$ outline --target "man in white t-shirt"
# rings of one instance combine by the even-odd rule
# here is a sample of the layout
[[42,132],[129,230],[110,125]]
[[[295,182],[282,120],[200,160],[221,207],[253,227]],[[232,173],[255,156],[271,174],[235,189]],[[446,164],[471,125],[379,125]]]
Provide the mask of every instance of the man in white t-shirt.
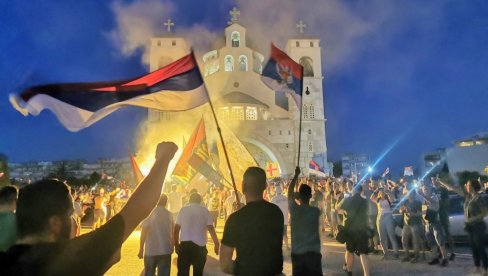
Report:
[[178,255],[177,267],[178,269],[178,276],[185,275],[189,275],[190,266],[193,266],[193,275],[203,275],[203,271],[206,261],[206,257],[208,252],[206,248],[207,238],[207,229],[210,234],[214,243],[214,253],[218,255],[220,244],[216,234],[211,215],[207,208],[201,205],[202,197],[197,193],[190,194],[189,205],[181,209],[177,216],[176,223],[174,230],[174,242],[176,251]]
[[174,218],[176,218],[176,216],[182,207],[182,200],[184,196],[185,195],[181,192],[177,191],[177,185],[172,185],[172,192],[168,194],[169,211],[173,214]]
[[144,255],[144,276],[154,276],[157,267],[157,276],[169,276],[171,267],[171,255],[173,251],[173,234],[174,222],[173,215],[165,208],[168,200],[167,196],[162,194],[156,208],[152,212],[143,222],[140,240],[140,247],[138,257],[142,259]]
[[289,249],[289,245],[287,235],[287,229],[289,218],[288,198],[282,194],[282,190],[281,186],[276,186],[276,195],[271,199],[271,203],[272,203],[278,206],[282,212],[284,217],[284,221],[283,240],[285,245],[287,249]]

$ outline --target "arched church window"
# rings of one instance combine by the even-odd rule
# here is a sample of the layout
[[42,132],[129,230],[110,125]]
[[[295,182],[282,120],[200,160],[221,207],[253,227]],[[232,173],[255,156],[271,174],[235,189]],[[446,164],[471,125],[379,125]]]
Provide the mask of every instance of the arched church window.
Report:
[[308,145],[308,150],[309,152],[313,152],[313,145],[310,141]]
[[313,67],[313,60],[309,57],[305,56],[301,58],[300,58],[299,62],[303,67],[304,77],[312,77],[314,76]]
[[233,71],[234,69],[234,60],[232,56],[230,55],[226,55],[225,58],[225,71]]
[[239,32],[235,31],[231,33],[231,39],[232,47],[239,47],[240,43],[240,36]]
[[248,66],[247,57],[245,55],[241,55],[239,58],[239,71],[246,71],[248,70]]
[[314,111],[314,107],[313,104],[310,104],[309,107],[309,113],[308,111],[310,119],[314,119],[315,117]]
[[312,134],[312,130],[310,129],[308,129],[308,134],[311,135]]
[[308,119],[309,115],[308,117],[308,106],[307,104],[303,104],[302,109],[302,113],[303,119]]
[[230,115],[229,108],[227,107],[222,107],[224,108],[220,108],[220,115],[223,120],[228,120],[230,119]]
[[247,107],[246,110],[246,120],[257,120],[257,108],[255,107]]
[[240,121],[240,120],[244,120],[244,111],[243,107],[232,107],[231,116],[231,120]]

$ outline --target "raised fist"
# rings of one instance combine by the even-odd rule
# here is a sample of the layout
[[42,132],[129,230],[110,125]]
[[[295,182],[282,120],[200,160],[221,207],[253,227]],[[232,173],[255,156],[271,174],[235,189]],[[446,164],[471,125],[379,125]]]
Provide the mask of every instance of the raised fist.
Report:
[[161,159],[165,159],[170,160],[173,158],[178,148],[176,144],[172,142],[162,142],[158,144],[156,151],[155,157],[157,160]]
[[300,166],[299,168],[298,165],[295,169],[295,176],[299,176],[301,172]]

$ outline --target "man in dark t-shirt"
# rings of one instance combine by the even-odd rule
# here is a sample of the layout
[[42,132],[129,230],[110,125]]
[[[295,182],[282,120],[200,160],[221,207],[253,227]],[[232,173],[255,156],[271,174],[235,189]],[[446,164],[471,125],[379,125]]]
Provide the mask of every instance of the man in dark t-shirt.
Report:
[[[255,167],[251,167],[246,170],[243,179],[243,191],[246,197],[247,204],[229,217],[225,225],[221,246],[220,257],[220,263],[222,270],[226,273],[238,275],[278,275],[282,273],[283,264],[282,247],[282,240],[284,220],[282,213],[278,206],[263,200],[263,193],[266,187],[266,174],[261,168]],[[231,260],[235,249],[237,255],[236,260]]]
[[369,251],[368,242],[369,235],[368,234],[368,200],[362,197],[362,189],[361,185],[357,185],[352,191],[353,197],[345,198],[339,203],[338,208],[344,211],[344,230],[347,234],[346,242],[345,265],[346,270],[349,275],[352,275],[352,269],[354,257],[354,254],[359,255],[363,270],[364,275],[370,275],[370,266],[368,256]]

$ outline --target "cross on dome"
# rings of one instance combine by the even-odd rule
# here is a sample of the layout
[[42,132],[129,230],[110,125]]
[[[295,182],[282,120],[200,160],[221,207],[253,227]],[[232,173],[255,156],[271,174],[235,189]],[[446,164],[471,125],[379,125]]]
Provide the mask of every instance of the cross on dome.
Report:
[[307,27],[306,23],[305,25],[301,19],[299,22],[300,23],[295,26],[299,29],[300,34],[301,33],[305,32],[304,31],[304,27],[305,28]]
[[229,12],[229,13],[231,16],[230,22],[227,23],[231,24],[235,23],[239,20],[238,19],[237,17],[240,15],[240,11],[235,7],[230,11]]
[[168,19],[167,21],[162,24],[167,27],[167,32],[171,32],[171,27],[175,25],[171,20],[172,19]]

